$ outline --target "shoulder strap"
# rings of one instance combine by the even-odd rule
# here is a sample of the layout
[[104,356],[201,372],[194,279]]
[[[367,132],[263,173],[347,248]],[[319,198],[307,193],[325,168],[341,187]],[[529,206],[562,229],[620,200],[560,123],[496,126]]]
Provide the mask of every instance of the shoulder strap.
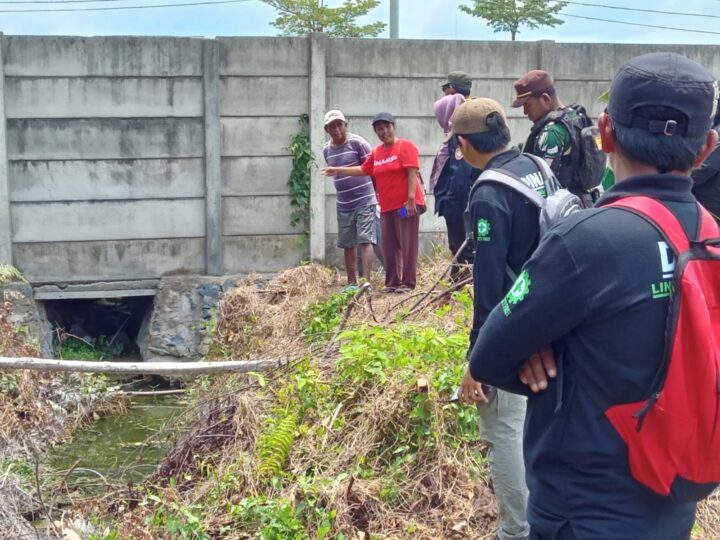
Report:
[[[632,196],[623,198],[606,205],[604,207],[617,207],[629,210],[643,217],[658,228],[667,239],[676,253],[681,253],[689,249],[689,240],[684,229],[676,217],[661,203],[654,199],[644,196]],[[708,228],[703,215],[700,230],[699,239],[705,239],[701,236]]]
[[490,169],[483,172],[477,180],[475,184],[476,185],[482,182],[495,182],[506,186],[525,197],[541,209],[545,203],[545,199],[534,190],[525,185],[516,175],[504,169]]

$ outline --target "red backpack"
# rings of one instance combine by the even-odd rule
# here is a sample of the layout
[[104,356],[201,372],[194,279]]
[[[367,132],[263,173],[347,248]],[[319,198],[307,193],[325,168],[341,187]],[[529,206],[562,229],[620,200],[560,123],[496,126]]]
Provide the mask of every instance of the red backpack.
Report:
[[647,400],[611,406],[604,413],[627,445],[631,472],[635,479],[653,491],[678,501],[697,501],[709,495],[720,482],[720,254],[717,224],[705,209],[698,205],[701,217],[697,240],[690,241],[678,219],[660,202],[645,196],[631,196],[606,205],[630,211],[646,219],[658,229],[675,252],[676,260],[671,292],[663,361],[652,383]]

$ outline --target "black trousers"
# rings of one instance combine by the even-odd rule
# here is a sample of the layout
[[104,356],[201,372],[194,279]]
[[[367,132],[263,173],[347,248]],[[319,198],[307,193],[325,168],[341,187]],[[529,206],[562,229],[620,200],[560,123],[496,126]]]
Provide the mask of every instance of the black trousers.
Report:
[[[454,256],[462,245],[466,238],[466,232],[462,215],[456,216],[443,216],[445,220],[448,234],[448,244],[451,254]],[[458,257],[458,264],[453,266],[451,273],[451,278],[454,282],[462,270],[463,266],[473,262],[474,253],[470,246],[466,246]]]

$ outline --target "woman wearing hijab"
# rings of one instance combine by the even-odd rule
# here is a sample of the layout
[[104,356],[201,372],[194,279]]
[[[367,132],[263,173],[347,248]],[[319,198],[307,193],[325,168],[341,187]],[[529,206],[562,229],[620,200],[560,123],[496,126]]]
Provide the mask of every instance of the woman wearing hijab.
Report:
[[[468,199],[470,188],[480,172],[469,165],[462,157],[458,159],[456,155],[456,142],[452,139],[448,140],[448,135],[451,131],[451,117],[456,108],[465,101],[465,96],[458,94],[451,94],[438,99],[434,105],[434,111],[437,121],[444,133],[444,137],[433,164],[430,180],[430,187],[435,196],[435,212],[445,219],[448,235],[448,243],[451,255],[455,255],[462,245],[466,237],[463,218]],[[471,247],[466,247],[458,256],[458,265],[454,265],[451,272],[451,279],[456,282],[463,266],[472,263],[473,256]]]

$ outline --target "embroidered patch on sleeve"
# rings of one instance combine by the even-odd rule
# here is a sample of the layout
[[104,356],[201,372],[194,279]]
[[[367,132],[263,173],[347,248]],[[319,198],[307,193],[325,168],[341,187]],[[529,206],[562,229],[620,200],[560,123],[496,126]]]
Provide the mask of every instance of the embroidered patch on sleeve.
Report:
[[481,218],[477,220],[476,233],[476,241],[490,241],[490,236],[491,226],[489,221],[485,218]]
[[552,159],[561,156],[570,144],[570,135],[563,125],[550,122],[543,130],[538,137],[537,148],[542,157]]
[[502,301],[501,304],[505,316],[509,316],[512,311],[512,307],[523,301],[529,293],[532,281],[529,275],[525,270],[518,277],[513,286]]

